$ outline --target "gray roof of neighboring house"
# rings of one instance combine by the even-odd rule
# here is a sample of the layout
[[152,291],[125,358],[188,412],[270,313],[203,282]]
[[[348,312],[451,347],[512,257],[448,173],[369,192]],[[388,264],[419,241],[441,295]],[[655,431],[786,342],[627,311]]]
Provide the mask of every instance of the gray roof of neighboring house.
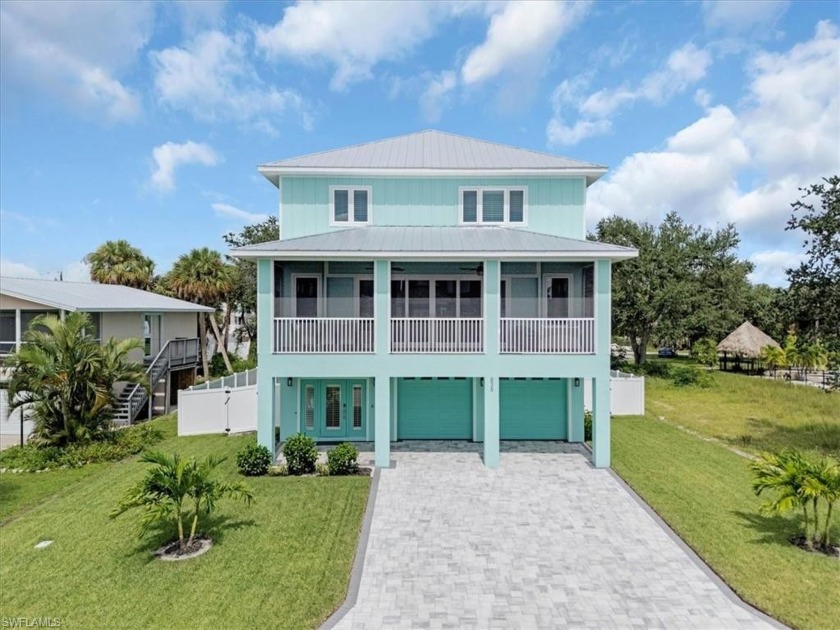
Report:
[[214,309],[189,302],[133,288],[117,285],[24,278],[2,277],[0,281],[0,293],[10,296],[69,311],[84,311],[88,312],[111,311],[131,312],[135,311],[156,312],[213,312]]
[[546,172],[560,174],[569,173],[585,176],[590,184],[606,172],[606,167],[542,152],[514,147],[434,130],[427,130],[402,136],[290,158],[261,165],[259,170],[276,184],[278,176],[296,174],[386,172],[392,174],[423,174],[416,171],[422,171],[434,174],[442,171],[492,173],[502,174]]
[[338,230],[326,233],[252,245],[232,250],[232,255],[242,257],[328,258],[474,258],[478,255],[497,258],[523,258],[578,259],[598,258],[619,259],[636,257],[637,250],[625,247],[585,240],[572,239],[506,227],[433,227],[371,226]]

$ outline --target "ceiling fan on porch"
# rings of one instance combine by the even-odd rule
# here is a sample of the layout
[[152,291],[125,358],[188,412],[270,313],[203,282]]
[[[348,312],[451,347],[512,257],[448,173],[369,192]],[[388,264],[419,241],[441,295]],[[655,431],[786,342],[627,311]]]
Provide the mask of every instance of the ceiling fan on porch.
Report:
[[[391,267],[391,271],[394,272],[404,272],[405,270],[404,268],[397,266],[392,265]],[[369,265],[364,268],[366,272],[372,272],[373,270],[373,265]]]
[[472,267],[461,267],[461,270],[474,272],[479,277],[483,276],[483,263],[479,262],[476,266]]

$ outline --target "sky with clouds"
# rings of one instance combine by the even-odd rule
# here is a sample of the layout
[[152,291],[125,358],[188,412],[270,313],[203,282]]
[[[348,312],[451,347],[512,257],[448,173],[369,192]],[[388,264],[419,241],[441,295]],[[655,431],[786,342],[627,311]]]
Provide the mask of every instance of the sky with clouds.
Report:
[[64,278],[86,278],[82,257],[107,239],[125,238],[144,250],[164,273],[180,254],[200,245],[223,249],[222,235],[277,212],[277,191],[255,171],[258,164],[296,155],[433,128],[609,165],[611,171],[588,191],[588,223],[612,214],[655,222],[673,209],[688,221],[710,227],[735,222],[742,237],[741,254],[755,263],[754,280],[780,285],[801,252],[801,236],[783,230],[798,188],[840,171],[840,13],[836,2],[539,2],[511,1],[226,3],[195,0],[176,2],[4,2],[0,6],[0,274],[17,276],[64,273]]

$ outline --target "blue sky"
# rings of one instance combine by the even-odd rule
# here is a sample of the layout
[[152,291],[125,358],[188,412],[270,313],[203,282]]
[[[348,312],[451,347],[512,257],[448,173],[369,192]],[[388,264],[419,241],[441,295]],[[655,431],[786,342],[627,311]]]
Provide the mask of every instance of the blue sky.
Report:
[[801,236],[783,231],[797,188],[840,171],[840,19],[837,2],[580,2],[377,2],[222,3],[194,1],[163,3],[1,3],[0,16],[0,271],[5,275],[65,274],[65,278],[87,277],[81,259],[106,239],[124,238],[143,249],[164,273],[179,255],[198,245],[225,248],[220,236],[277,210],[277,191],[255,171],[259,163],[333,147],[434,128],[605,164],[611,172],[588,191],[590,225],[609,213],[657,222],[671,208],[691,222],[711,226],[734,222],[742,235],[742,255],[756,263],[755,280],[779,284],[801,250]]

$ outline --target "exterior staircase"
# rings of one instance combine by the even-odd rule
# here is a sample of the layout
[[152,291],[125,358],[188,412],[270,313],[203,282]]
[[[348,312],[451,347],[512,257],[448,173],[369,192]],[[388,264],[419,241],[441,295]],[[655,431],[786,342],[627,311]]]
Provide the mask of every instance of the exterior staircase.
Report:
[[[169,375],[172,370],[194,367],[199,363],[199,338],[181,338],[169,340],[149,364],[146,373],[149,390],[138,384],[127,384],[118,395],[118,401],[114,418],[114,423],[119,426],[128,425],[135,421],[142,410],[148,407],[148,415],[150,419],[156,410],[167,410],[166,400],[169,394]],[[162,404],[158,404],[158,399],[162,399]]]

